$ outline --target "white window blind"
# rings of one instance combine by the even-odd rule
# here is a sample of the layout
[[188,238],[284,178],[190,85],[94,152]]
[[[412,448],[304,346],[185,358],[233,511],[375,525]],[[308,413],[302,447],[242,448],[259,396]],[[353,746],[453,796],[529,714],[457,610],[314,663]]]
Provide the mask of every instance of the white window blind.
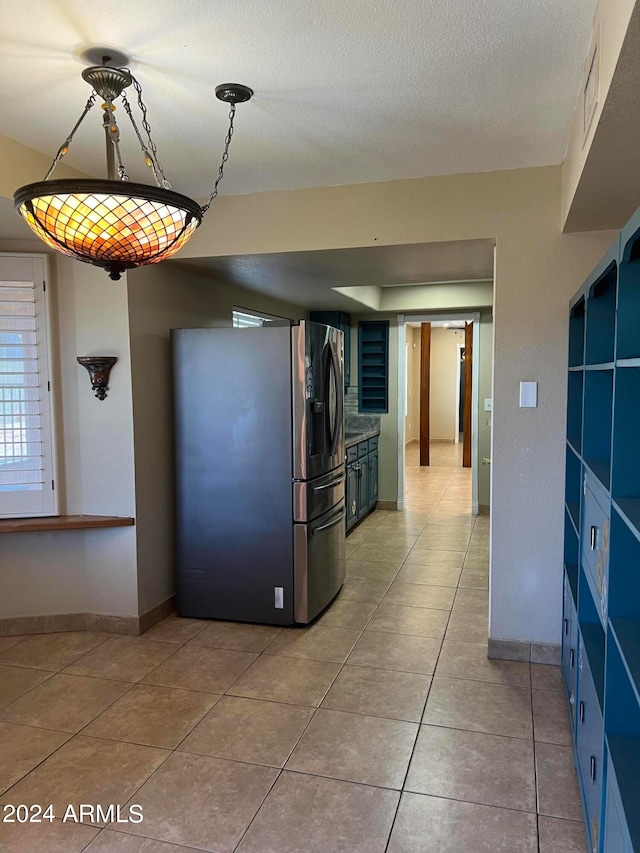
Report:
[[56,514],[54,482],[49,382],[49,367],[43,259],[0,255],[0,517],[18,517]]
[[243,308],[233,307],[233,328],[248,328],[261,327],[268,324],[273,323],[280,325],[287,325],[291,322],[285,318],[273,315],[248,310]]

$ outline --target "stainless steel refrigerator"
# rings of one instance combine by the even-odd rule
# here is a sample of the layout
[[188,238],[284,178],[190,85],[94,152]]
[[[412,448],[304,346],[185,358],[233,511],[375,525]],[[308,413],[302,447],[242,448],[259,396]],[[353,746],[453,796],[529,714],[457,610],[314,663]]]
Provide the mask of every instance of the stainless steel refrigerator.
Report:
[[343,412],[343,332],[328,326],[303,321],[293,326],[269,326],[245,329],[185,329],[172,331],[177,511],[177,611],[183,616],[277,624],[307,623],[320,613],[339,591],[345,575],[345,482]]

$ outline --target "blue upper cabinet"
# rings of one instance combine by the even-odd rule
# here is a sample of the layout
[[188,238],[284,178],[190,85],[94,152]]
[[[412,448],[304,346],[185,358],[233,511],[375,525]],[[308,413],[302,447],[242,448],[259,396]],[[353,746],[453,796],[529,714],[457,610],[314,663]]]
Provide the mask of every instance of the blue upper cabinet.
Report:
[[619,366],[616,371],[615,388],[613,443],[616,451],[613,458],[612,471],[612,497],[617,505],[627,516],[633,525],[640,529],[640,366]]
[[586,298],[585,345],[585,361],[582,446],[584,461],[606,489],[611,489],[611,456],[614,370],[616,335],[616,313],[618,286],[618,269],[619,241],[616,241],[589,277],[583,289]]
[[617,359],[640,358],[640,212],[638,210],[621,233],[621,258],[619,279],[617,353]]
[[621,255],[618,298],[617,363],[614,409],[614,426],[613,441],[616,451],[613,462],[612,481],[612,497],[618,509],[635,529],[640,529],[640,296],[640,211],[638,211],[622,231],[620,250]]
[[346,392],[350,385],[351,342],[351,326],[350,315],[344,312],[332,311],[311,311],[309,317],[311,321],[325,324],[341,330],[344,336],[344,387]]
[[567,439],[578,456],[582,450],[582,431],[583,409],[584,375],[584,370],[577,368],[569,372],[568,381],[567,424]]
[[388,413],[389,357],[389,321],[361,321],[358,325],[358,374],[359,410],[364,413]]
[[582,433],[582,450],[584,461],[606,490],[610,489],[611,473],[612,413],[613,405],[613,390],[614,372],[611,368],[600,370],[586,370],[585,375],[584,400],[584,421]]
[[585,365],[597,365],[613,363],[615,355],[615,328],[618,279],[618,245],[617,242],[605,256],[589,278],[587,285]]
[[569,367],[579,367],[583,365],[584,361],[585,325],[586,300],[584,294],[580,294],[579,298],[570,308],[569,333]]

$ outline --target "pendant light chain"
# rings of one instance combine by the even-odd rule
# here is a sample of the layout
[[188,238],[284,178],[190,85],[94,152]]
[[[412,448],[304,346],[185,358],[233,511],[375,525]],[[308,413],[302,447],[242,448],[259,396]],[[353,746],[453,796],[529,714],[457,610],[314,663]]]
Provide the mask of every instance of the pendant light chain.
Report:
[[231,138],[233,135],[233,122],[236,112],[236,105],[232,103],[229,112],[229,128],[224,144],[224,149],[218,170],[218,176],[213,186],[213,190],[206,204],[200,208],[203,214],[211,207],[211,203],[218,194],[218,185],[224,177],[224,165],[229,158],[229,145],[231,145]]
[[51,175],[60,161],[67,153],[70,145],[76,132],[89,111],[95,105],[97,94],[94,90],[86,103],[83,111],[70,133],[58,150],[54,158],[51,166],[45,176],[44,181],[48,180]]
[[156,185],[160,187],[170,188],[167,181],[163,182],[162,178],[158,170],[156,163],[143,139],[136,122],[130,105],[123,90],[121,97],[125,110],[128,115],[138,140],[146,163],[152,171]]
[[[141,85],[135,77],[131,73],[129,69],[126,69],[130,75],[135,89],[137,93],[138,103],[142,116],[142,125],[146,133],[148,141],[148,148],[145,156],[149,156],[152,162],[152,167],[155,175],[157,169],[157,173],[160,177],[160,185],[166,189],[171,189],[171,185],[166,178],[163,168],[160,163],[158,158],[156,146],[151,136],[151,128],[147,118],[147,109],[142,98],[142,89]],[[147,147],[143,145],[143,153]]]
[[214,186],[213,190],[210,195],[206,204],[200,208],[203,215],[205,214],[218,194],[218,186],[224,176],[224,167],[229,157],[229,149],[234,130],[234,120],[236,108],[236,103],[231,103],[229,115],[229,126],[225,141],[224,149],[218,174]]

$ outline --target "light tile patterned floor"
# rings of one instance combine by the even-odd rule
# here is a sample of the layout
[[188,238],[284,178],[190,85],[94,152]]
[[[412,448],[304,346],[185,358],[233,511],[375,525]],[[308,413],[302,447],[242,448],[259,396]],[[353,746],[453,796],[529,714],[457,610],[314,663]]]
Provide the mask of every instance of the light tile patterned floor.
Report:
[[[169,617],[140,639],[88,633],[36,636],[0,644],[0,803],[54,805],[54,823],[0,824],[0,851],[23,853],[187,853],[194,850],[229,853],[584,853],[586,848],[559,668],[487,660],[488,520],[470,515],[470,471],[460,469],[461,446],[433,445],[431,467],[420,469],[415,445],[407,453],[407,512],[374,512],[348,536],[347,580],[339,597],[317,623],[306,629],[280,629]],[[61,821],[66,804],[140,804],[144,817],[142,823],[76,824]]]

